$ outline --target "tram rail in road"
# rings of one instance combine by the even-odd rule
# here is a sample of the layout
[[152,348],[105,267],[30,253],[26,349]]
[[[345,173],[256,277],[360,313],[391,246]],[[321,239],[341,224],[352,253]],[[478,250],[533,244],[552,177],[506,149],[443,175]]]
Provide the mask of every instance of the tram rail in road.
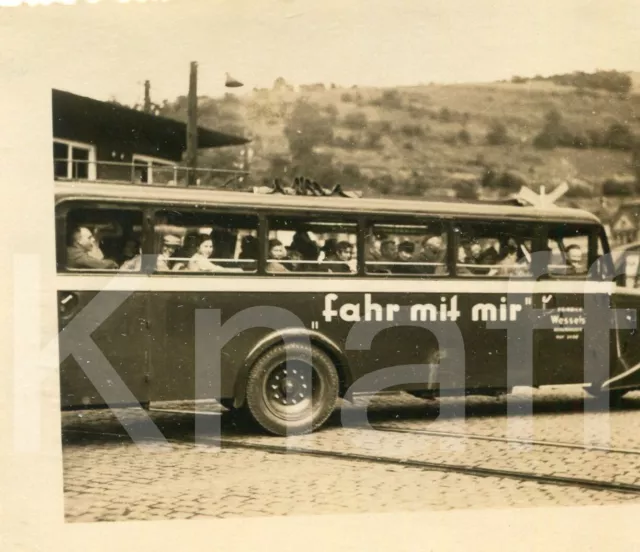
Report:
[[[472,476],[506,478],[552,485],[565,486],[601,491],[640,495],[640,485],[610,481],[540,473],[440,462],[436,462],[348,452],[322,450],[297,446],[256,443],[247,441],[241,438],[212,438],[207,442],[222,448],[252,450],[274,454],[287,454],[356,462],[402,467],[419,470],[449,472]],[[127,433],[117,433],[76,429],[64,429],[65,433],[85,434],[89,436],[105,436],[123,438],[128,438]],[[183,440],[167,439],[167,442],[183,446],[188,445],[197,446]],[[626,454],[636,454],[640,451],[614,451]],[[183,413],[193,413],[188,411],[179,411]],[[214,412],[207,415],[219,415]],[[546,445],[543,441],[537,443]],[[560,442],[555,445],[565,445]]]

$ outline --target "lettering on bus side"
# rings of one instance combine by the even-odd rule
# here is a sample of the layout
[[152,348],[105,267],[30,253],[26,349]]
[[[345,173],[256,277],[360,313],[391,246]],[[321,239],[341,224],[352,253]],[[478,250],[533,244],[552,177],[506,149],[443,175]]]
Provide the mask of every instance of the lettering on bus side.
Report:
[[[410,321],[417,322],[457,322],[462,315],[458,305],[458,295],[447,296],[441,295],[439,303],[420,303],[402,306],[396,303],[382,303],[373,302],[370,293],[365,293],[362,300],[357,302],[345,302],[338,306],[340,296],[335,293],[329,293],[324,296],[324,307],[322,314],[325,322],[332,322],[335,318],[345,322],[376,321],[395,321],[396,314],[408,308]],[[484,302],[471,305],[470,310],[470,319],[475,322],[516,321],[524,305],[517,302],[507,303],[507,298],[503,296],[498,304]],[[529,302],[524,298],[524,303]]]

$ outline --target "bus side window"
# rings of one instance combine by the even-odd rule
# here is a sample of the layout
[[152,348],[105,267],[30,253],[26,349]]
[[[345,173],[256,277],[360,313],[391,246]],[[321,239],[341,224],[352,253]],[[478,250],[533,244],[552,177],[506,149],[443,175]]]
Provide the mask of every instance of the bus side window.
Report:
[[547,245],[549,253],[548,270],[549,275],[556,277],[567,277],[586,276],[589,269],[589,231],[584,229],[567,227],[564,224],[550,230]]
[[445,226],[439,222],[428,224],[417,225],[407,224],[374,224],[367,229],[365,248],[365,260],[367,274],[393,274],[431,276],[440,276],[448,274],[447,261],[447,234]]
[[68,211],[66,221],[66,255],[64,266],[71,271],[89,271],[120,270],[139,272],[141,268],[140,257],[140,250],[142,227],[142,212],[131,210],[73,208]]
[[614,280],[614,272],[613,261],[610,255],[605,250],[604,235],[604,230],[600,231],[595,237],[597,245],[596,274],[598,279],[602,281],[610,280]]
[[200,272],[215,273],[251,273],[257,271],[258,248],[257,243],[257,217],[249,215],[218,213],[190,210],[168,210],[156,213],[154,228],[154,255],[156,255],[155,272],[165,272],[196,273]]
[[334,274],[349,275],[357,273],[357,224],[353,222],[323,220],[318,218],[288,217],[273,217],[268,222],[268,239],[265,248],[267,259],[266,272],[273,274],[301,273],[310,274]]
[[474,223],[462,224],[457,227],[458,241],[457,245],[456,274],[462,277],[484,276],[489,277],[508,277],[523,278],[531,276],[532,249],[532,230],[526,226],[506,222],[504,223]]

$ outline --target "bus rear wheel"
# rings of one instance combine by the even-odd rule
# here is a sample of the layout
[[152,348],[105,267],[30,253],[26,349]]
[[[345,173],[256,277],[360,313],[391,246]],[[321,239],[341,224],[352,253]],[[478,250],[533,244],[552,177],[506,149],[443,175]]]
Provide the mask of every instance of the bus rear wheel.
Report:
[[254,420],[263,428],[269,432],[280,436],[312,432],[322,426],[334,410],[339,395],[339,377],[332,361],[321,349],[300,343],[290,343],[274,347],[261,356],[251,369],[247,383],[246,404]]

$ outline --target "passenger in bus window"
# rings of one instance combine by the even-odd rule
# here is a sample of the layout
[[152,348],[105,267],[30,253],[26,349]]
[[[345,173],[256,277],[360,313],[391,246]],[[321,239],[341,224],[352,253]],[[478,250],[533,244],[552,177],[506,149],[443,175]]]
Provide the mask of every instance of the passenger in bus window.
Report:
[[71,244],[67,249],[67,267],[71,269],[118,269],[117,263],[110,259],[99,259],[91,255],[91,251],[95,250],[95,239],[91,231],[85,227],[78,227],[71,233]]
[[203,272],[213,272],[236,271],[232,269],[227,269],[212,262],[208,259],[214,254],[214,249],[213,242],[210,236],[202,233],[198,238],[197,251],[190,259],[187,268],[188,271]]
[[269,253],[268,257],[267,270],[269,272],[289,272],[286,266],[282,263],[280,261],[285,259],[286,255],[286,249],[280,240],[276,239],[271,239],[268,243]]
[[92,233],[94,238],[92,247],[88,254],[92,257],[99,260],[104,260],[105,256],[100,246],[100,238],[99,231],[96,227]]
[[177,271],[186,270],[187,268],[189,259],[197,252],[200,233],[191,231],[186,233],[183,244],[182,246],[177,248],[172,256],[172,270]]
[[424,265],[423,272],[424,274],[441,275],[446,273],[446,263],[445,265],[446,251],[442,238],[439,236],[431,236],[424,239],[422,243],[423,253],[422,252],[423,262],[430,264]]
[[258,239],[252,235],[247,235],[242,238],[241,243],[241,249],[237,259],[244,261],[253,261],[251,262],[241,262],[240,267],[245,271],[255,271],[257,268],[258,246]]
[[372,230],[366,235],[365,252],[365,261],[377,261],[381,260],[381,239],[387,239],[386,235],[381,237],[376,235]]
[[397,257],[398,263],[393,266],[392,271],[393,273],[402,274],[416,274],[423,273],[425,267],[419,265],[413,264],[416,247],[413,242],[407,240],[399,243]]
[[387,261],[392,263],[397,261],[397,246],[395,240],[387,239],[381,243],[381,256],[382,260]]
[[346,241],[342,241],[337,243],[335,239],[328,240],[325,245],[327,253],[325,258],[323,261],[323,269],[336,273],[350,273],[351,269],[348,263],[351,259],[351,254],[352,248],[350,243]]
[[120,271],[124,271],[137,272],[141,270],[142,260],[142,252],[140,248],[137,255],[125,261],[120,267]]
[[288,246],[287,251],[286,259],[287,261],[287,267],[290,271],[301,272],[305,270],[305,265],[299,261],[304,260],[302,253]]
[[310,261],[317,261],[320,253],[320,249],[318,245],[309,235],[307,231],[303,230],[297,230],[294,235],[290,245],[291,248],[302,254],[303,260]]
[[161,253],[158,255],[156,263],[156,269],[163,272],[171,270],[173,265],[170,259],[181,245],[181,241],[179,237],[172,235],[166,235],[163,239],[163,244]]
[[496,268],[491,271],[488,275],[495,276],[511,276],[518,275],[522,268],[518,264],[518,246],[514,240],[510,239],[501,249],[500,258],[496,264]]
[[565,251],[567,270],[566,274],[572,275],[586,274],[586,267],[583,263],[583,258],[584,256],[581,248],[576,243],[567,247]]
[[140,241],[133,237],[129,237],[126,241],[121,254],[119,261],[121,265],[130,260],[134,259],[140,252]]

